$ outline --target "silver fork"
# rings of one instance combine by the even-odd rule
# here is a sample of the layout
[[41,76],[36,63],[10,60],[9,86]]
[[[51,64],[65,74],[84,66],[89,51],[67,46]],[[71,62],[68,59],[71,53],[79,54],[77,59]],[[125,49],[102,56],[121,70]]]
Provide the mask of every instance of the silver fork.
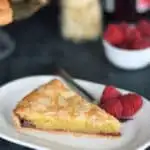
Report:
[[84,98],[86,100],[91,103],[96,103],[96,101],[94,97],[82,87],[74,81],[70,74],[63,68],[58,66],[58,65],[55,64],[55,66],[56,74],[62,78],[68,86],[69,87],[74,91]]

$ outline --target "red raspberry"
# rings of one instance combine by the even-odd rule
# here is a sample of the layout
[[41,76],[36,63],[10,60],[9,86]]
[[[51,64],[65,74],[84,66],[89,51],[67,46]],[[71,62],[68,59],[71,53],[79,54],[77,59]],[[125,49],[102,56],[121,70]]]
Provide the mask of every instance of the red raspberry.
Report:
[[131,43],[129,41],[125,41],[119,45],[116,46],[123,49],[130,50],[131,48]]
[[135,40],[139,40],[142,39],[141,33],[140,32],[137,28],[133,27],[131,27],[127,29],[126,34],[127,41],[131,42],[130,43]]
[[109,101],[106,103],[102,105],[102,108],[107,112],[118,119],[120,119],[122,117],[122,113],[123,109],[122,105],[119,99],[111,99],[113,100]]
[[122,115],[123,118],[126,118],[131,117],[141,108],[143,103],[142,98],[142,97],[136,94],[132,93],[122,96],[119,98],[123,108]]
[[124,40],[125,39],[124,34],[119,26],[119,25],[110,24],[109,26],[108,24],[108,27],[104,34],[104,39],[108,41],[110,43],[114,45],[122,43]]
[[143,36],[150,36],[150,22],[145,20],[142,20],[138,22],[137,27],[139,31],[140,31]]
[[112,99],[117,98],[122,95],[121,94],[114,86],[109,86],[105,87],[105,88],[102,95],[100,102],[100,104],[102,104],[106,103],[106,102],[111,100]]
[[150,41],[145,39],[139,39],[141,40],[137,40],[133,41],[132,46],[131,44],[132,49],[144,49],[150,47]]
[[129,27],[129,25],[125,22],[123,22],[119,24],[120,28],[124,31],[122,32],[126,32]]

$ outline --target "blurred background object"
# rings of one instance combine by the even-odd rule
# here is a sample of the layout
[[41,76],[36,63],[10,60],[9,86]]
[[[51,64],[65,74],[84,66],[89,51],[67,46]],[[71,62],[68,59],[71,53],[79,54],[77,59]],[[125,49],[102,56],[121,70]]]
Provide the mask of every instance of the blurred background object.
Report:
[[17,20],[24,19],[30,17],[40,9],[45,6],[51,1],[49,0],[11,0],[11,8],[12,6],[14,16],[13,16],[14,18],[12,19]]
[[104,8],[105,18],[107,23],[111,21],[111,22],[126,21],[133,22],[137,21],[142,18],[149,18],[150,14],[150,1],[148,0],[104,0]]
[[62,36],[66,39],[70,39],[76,42],[79,42],[85,40],[92,40],[96,39],[100,36],[102,35],[102,24],[103,26],[102,14],[101,1],[97,0],[60,0],[61,6],[61,14],[60,19],[61,17],[61,28]]
[[15,48],[15,43],[14,41],[8,33],[8,32],[3,29],[3,26],[5,26],[12,23],[13,21],[13,11],[8,0],[0,0],[0,80],[1,78],[0,83],[1,84],[3,83],[2,80],[8,80],[9,76],[9,70],[8,72],[10,65],[9,63],[10,57]]
[[10,75],[9,69],[10,67],[10,60],[13,53],[15,49],[15,42],[11,36],[4,30],[1,27],[0,30],[0,84],[2,84],[4,80],[8,80]]

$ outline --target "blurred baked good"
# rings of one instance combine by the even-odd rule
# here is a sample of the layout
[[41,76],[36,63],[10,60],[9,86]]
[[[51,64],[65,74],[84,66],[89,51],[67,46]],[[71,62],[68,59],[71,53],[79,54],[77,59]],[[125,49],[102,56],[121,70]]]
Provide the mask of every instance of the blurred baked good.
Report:
[[16,20],[20,20],[25,19],[32,16],[35,13],[43,7],[47,5],[50,1],[51,0],[11,0],[12,4],[11,2],[11,6],[13,10],[14,14],[13,19]]
[[13,12],[11,6],[10,8],[10,4],[8,0],[0,0],[0,25],[5,25],[11,23],[13,19]]

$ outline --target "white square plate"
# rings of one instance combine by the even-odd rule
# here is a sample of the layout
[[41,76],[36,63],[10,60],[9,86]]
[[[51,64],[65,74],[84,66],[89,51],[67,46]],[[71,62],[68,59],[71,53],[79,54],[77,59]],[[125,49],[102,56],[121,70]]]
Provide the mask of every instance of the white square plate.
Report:
[[[144,97],[143,99],[144,103],[141,110],[137,113],[133,120],[122,124],[122,135],[119,139],[98,138],[80,137],[76,137],[72,135],[56,135],[51,133],[39,132],[41,131],[35,132],[17,132],[13,124],[12,117],[11,118],[12,111],[15,107],[18,101],[19,101],[27,94],[40,85],[58,77],[54,76],[35,76],[33,77],[28,77],[16,80],[9,83],[5,85],[0,88],[0,137],[6,140],[31,148],[39,150],[85,150],[89,149],[94,150],[143,150],[150,145],[150,104]],[[103,90],[105,86],[100,84],[97,84],[92,82],[80,80],[75,80],[95,97],[95,99],[99,100]],[[126,93],[129,91],[121,90],[121,91]]]

